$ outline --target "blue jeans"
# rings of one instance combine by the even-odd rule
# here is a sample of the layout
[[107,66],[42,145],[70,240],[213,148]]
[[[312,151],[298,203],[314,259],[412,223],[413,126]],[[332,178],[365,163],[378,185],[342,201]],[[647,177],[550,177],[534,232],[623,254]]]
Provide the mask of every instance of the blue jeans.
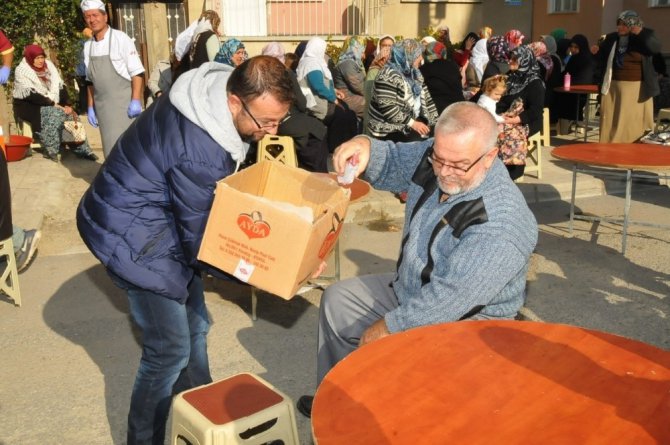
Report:
[[188,288],[189,295],[185,305],[146,290],[135,287],[116,277],[112,277],[119,286],[126,289],[130,305],[130,312],[142,335],[142,355],[132,393],[128,421],[127,445],[146,444],[164,444],[166,424],[173,395],[188,389],[212,382],[209,368],[206,338],[210,325],[205,303],[202,278],[195,274]]

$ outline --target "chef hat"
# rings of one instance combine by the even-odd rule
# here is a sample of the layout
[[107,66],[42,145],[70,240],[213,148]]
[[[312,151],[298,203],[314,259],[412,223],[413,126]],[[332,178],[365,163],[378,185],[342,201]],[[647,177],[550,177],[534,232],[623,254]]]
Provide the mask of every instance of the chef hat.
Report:
[[105,6],[104,2],[97,0],[82,0],[80,5],[82,12],[88,11],[89,10],[98,9],[104,12],[105,12]]

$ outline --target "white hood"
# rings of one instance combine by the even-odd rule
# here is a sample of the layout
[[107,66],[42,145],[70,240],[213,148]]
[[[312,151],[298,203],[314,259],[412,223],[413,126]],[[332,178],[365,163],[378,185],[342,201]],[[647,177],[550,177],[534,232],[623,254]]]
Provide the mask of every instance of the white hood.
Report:
[[243,142],[233,123],[231,114],[227,105],[226,84],[234,68],[224,64],[213,62],[208,62],[195,69],[182,74],[171,88],[169,97],[172,104],[188,119],[209,134],[223,149],[227,151],[238,164],[244,160],[249,147],[247,143]]

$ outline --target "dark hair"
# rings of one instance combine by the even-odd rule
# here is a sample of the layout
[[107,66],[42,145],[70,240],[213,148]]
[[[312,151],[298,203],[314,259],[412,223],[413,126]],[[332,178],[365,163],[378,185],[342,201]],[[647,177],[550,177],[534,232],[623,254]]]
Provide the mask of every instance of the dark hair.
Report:
[[295,97],[292,82],[289,73],[284,64],[274,57],[261,55],[250,58],[234,69],[227,83],[227,92],[234,94],[243,100],[250,101],[265,94],[270,94],[281,103],[293,103]]

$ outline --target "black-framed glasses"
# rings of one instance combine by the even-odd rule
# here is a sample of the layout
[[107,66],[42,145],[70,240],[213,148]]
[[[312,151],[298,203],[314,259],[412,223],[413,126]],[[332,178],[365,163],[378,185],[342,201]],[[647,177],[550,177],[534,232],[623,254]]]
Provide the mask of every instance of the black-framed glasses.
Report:
[[467,167],[463,168],[448,164],[443,161],[436,158],[434,154],[433,147],[430,148],[431,152],[427,159],[429,163],[440,170],[445,167],[452,171],[459,176],[463,176],[467,174],[475,165],[489,153],[488,151],[483,154],[479,157]]
[[276,128],[280,125],[285,122],[291,117],[290,112],[285,115],[279,122],[273,122],[262,124],[255,118],[244,101],[240,97],[239,99],[244,110],[247,113],[259,130],[264,130],[269,129],[271,130]]

